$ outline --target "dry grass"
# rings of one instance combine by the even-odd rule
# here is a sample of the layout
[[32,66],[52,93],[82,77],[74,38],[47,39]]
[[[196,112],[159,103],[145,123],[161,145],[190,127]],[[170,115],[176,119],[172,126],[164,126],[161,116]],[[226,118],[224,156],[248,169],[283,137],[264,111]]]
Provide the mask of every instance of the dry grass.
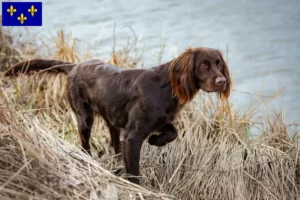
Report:
[[[300,163],[298,157],[299,150],[295,145],[298,141],[297,130],[283,122],[283,115],[279,113],[268,116],[259,127],[262,136],[255,140],[250,138],[252,128],[259,125],[252,122],[253,110],[249,109],[244,113],[236,113],[229,102],[221,102],[215,99],[214,95],[199,94],[196,99],[183,110],[174,123],[178,129],[180,134],[178,139],[164,147],[160,148],[150,146],[145,142],[142,150],[141,163],[142,188],[129,183],[121,178],[112,174],[115,170],[123,167],[123,163],[114,158],[113,152],[109,144],[108,131],[101,118],[97,119],[92,131],[92,158],[81,152],[76,132],[76,122],[65,96],[66,77],[62,75],[55,76],[44,74],[37,74],[30,77],[22,76],[10,81],[0,79],[0,149],[1,153],[0,164],[0,199],[183,199],[299,199]],[[72,61],[85,60],[88,56],[76,53],[76,44],[66,38],[63,32],[59,32],[51,48],[56,50],[49,57]],[[125,51],[113,49],[111,62],[127,67],[138,67],[140,56],[134,57],[132,53],[133,49],[131,45],[124,47]],[[97,157],[99,150],[105,153],[101,158]]]
[[[35,37],[25,37],[29,35],[25,28],[24,31],[18,34],[20,35],[13,37],[12,37],[9,29],[4,29],[0,26],[0,72],[3,71],[12,65],[17,63],[25,59],[33,57],[37,57],[40,56],[36,54],[39,48],[41,50],[36,44],[36,40],[34,41],[32,40],[37,38]],[[2,18],[0,14],[0,23],[2,23]]]
[[133,34],[133,39],[128,39],[126,44],[122,49],[118,50],[117,47],[117,40],[116,25],[115,23],[114,34],[113,32],[114,39],[114,43],[111,57],[107,62],[114,65],[119,66],[123,68],[137,68],[137,65],[141,60],[142,55],[144,50],[141,52],[138,51],[137,46],[139,42],[139,41],[135,33],[131,28],[132,27],[128,27]]
[[[7,68],[8,66],[13,64],[19,61],[21,61],[21,54],[18,50],[17,48],[13,48],[11,45],[13,42],[13,38],[6,32],[1,28],[0,29],[0,71],[1,71]],[[1,17],[0,15],[0,23],[2,23]]]

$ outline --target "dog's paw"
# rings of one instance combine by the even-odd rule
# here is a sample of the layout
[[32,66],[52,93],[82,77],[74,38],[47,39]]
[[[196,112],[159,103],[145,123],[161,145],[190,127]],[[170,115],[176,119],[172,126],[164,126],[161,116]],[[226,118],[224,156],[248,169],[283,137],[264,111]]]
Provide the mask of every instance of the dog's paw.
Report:
[[158,135],[151,135],[148,140],[148,142],[150,145],[154,145],[157,146],[157,142],[159,137]]
[[163,141],[161,136],[159,135],[151,135],[148,140],[148,142],[150,145],[159,146],[164,146],[166,144],[165,141]]

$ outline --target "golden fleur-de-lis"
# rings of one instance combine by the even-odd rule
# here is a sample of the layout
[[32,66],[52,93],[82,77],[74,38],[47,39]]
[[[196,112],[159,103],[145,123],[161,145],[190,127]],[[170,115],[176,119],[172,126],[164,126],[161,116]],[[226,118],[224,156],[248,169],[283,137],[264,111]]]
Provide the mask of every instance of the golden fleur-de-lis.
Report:
[[18,20],[19,20],[22,25],[26,19],[27,21],[27,17],[25,16],[24,16],[23,12],[18,18]]
[[15,11],[16,13],[16,9],[11,5],[9,9],[7,9],[7,13],[8,11],[12,17]]
[[28,8],[28,12],[30,12],[33,17],[35,13],[36,12],[38,11],[34,6],[33,4],[29,10]]

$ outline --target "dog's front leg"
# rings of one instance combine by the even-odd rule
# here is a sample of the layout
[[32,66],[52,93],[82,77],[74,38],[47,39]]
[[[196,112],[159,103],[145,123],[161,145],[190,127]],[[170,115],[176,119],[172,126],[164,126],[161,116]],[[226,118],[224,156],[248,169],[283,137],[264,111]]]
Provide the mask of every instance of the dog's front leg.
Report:
[[143,141],[143,134],[138,132],[132,131],[128,131],[123,130],[121,133],[121,138],[122,152],[128,180],[136,184],[140,184],[139,177],[138,179],[139,173],[139,168],[140,154],[141,148]]
[[176,129],[171,123],[166,123],[168,124],[164,124],[160,129],[157,130],[161,133],[158,135],[151,135],[148,140],[148,143],[151,145],[159,146],[163,146],[171,142],[177,138],[178,133]]

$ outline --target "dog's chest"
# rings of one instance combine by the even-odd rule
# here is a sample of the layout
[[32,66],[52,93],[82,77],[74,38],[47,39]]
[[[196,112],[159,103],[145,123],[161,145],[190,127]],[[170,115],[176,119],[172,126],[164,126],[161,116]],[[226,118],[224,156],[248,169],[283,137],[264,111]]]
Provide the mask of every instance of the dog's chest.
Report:
[[166,115],[167,121],[167,122],[171,122],[175,119],[176,115],[180,110],[180,106],[179,108],[177,99],[173,98],[166,101],[166,102],[164,113],[165,117]]

